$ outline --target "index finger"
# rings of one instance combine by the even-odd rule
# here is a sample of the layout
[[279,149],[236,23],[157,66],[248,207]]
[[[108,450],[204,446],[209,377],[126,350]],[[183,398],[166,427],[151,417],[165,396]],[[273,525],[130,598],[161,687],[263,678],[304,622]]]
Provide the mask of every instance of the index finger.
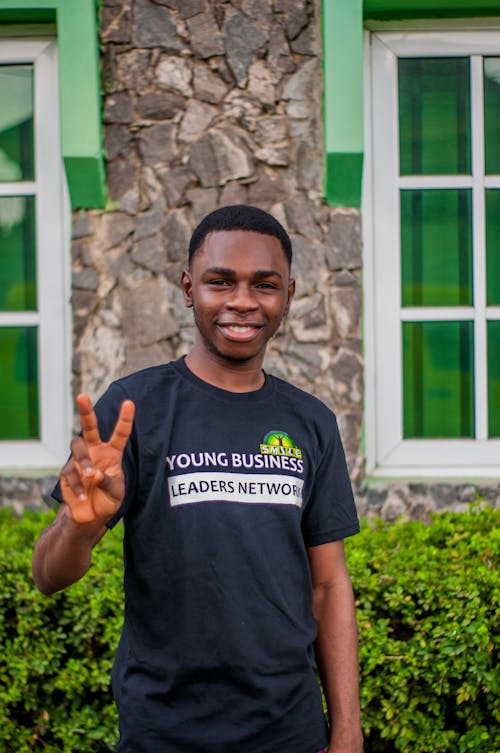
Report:
[[109,440],[109,445],[120,452],[123,452],[132,430],[133,423],[135,412],[135,404],[130,400],[125,400],[121,406],[118,418],[112,434]]
[[96,445],[102,442],[99,432],[97,419],[90,399],[88,395],[82,393],[77,396],[76,401],[79,413],[83,437],[88,445]]

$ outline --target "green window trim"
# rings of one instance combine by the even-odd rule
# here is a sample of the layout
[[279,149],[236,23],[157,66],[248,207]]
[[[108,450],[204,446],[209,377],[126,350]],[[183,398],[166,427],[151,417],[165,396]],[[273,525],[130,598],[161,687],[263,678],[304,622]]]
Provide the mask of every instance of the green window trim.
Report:
[[39,23],[56,23],[59,55],[59,76],[62,142],[61,146],[69,190],[72,208],[99,208],[105,205],[106,196],[104,163],[102,142],[96,0],[0,0],[0,24]]
[[324,98],[324,134],[326,161],[324,191],[327,202],[332,205],[360,207],[363,155],[363,0],[323,0]]
[[323,0],[324,93],[323,97],[325,162],[324,195],[328,205],[361,207],[364,144],[363,127],[363,20],[372,19],[390,20],[415,18],[488,17],[500,15],[500,0]]
[[364,18],[383,19],[423,18],[478,17],[500,15],[500,0],[364,0]]

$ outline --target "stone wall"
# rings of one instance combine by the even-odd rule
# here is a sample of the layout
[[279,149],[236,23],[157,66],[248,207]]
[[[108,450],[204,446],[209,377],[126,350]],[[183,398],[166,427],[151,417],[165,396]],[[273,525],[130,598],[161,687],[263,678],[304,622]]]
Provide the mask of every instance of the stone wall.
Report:
[[[322,199],[323,151],[321,104],[322,86],[320,0],[104,0],[101,26],[104,128],[109,195],[107,211],[81,211],[73,215],[74,393],[84,389],[95,399],[112,379],[142,367],[184,355],[192,340],[192,316],[183,304],[179,282],[192,229],[202,217],[217,206],[233,203],[252,203],[272,212],[292,234],[297,292],[289,319],[270,345],[265,368],[317,395],[336,411],[360,511],[369,515],[425,517],[430,509],[443,506],[442,500],[463,505],[483,491],[470,487],[451,487],[434,499],[432,489],[403,485],[365,490],[361,441],[363,401],[363,366],[361,332],[361,237],[359,212],[327,207]],[[0,500],[17,508],[39,504],[50,488],[52,479],[5,479],[0,479]]]
[[74,218],[75,387],[96,396],[112,378],[148,364],[159,363],[186,353],[192,338],[192,313],[184,308],[178,284],[190,235],[196,223],[210,210],[228,203],[251,203],[270,211],[289,229],[294,246],[297,294],[290,318],[269,347],[266,368],[315,393],[337,411],[354,481],[362,479],[362,459],[359,451],[362,415],[361,298],[360,278],[361,252],[360,220],[357,211],[329,209],[322,200],[321,55],[319,4],[305,0],[237,0],[211,3],[207,0],[136,0],[132,3],[105,0],[102,24],[105,140],[111,208],[105,212],[82,212]]

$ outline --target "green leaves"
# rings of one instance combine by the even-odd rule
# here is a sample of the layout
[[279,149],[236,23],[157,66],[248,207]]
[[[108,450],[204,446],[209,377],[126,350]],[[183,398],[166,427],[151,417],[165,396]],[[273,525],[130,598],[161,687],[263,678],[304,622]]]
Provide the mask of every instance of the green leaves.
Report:
[[94,553],[93,564],[86,578],[69,588],[66,592],[49,597],[42,596],[34,586],[31,576],[31,554],[36,537],[53,519],[53,513],[43,515],[27,512],[20,521],[7,511],[0,511],[0,753],[29,753],[34,750],[49,753],[102,753],[114,750],[117,737],[117,717],[111,693],[109,675],[122,624],[122,567],[121,532],[119,528],[106,536]]
[[[489,753],[500,748],[498,731],[500,716],[495,702],[499,694],[499,679],[494,670],[498,646],[499,591],[497,570],[500,546],[500,513],[488,507],[465,514],[443,514],[435,517],[430,526],[420,523],[364,526],[361,534],[346,542],[347,557],[356,595],[360,636],[361,692],[366,753]],[[20,521],[7,511],[0,511],[0,753],[103,753],[114,750],[117,734],[117,720],[108,679],[122,624],[122,544],[120,527],[107,534],[95,550],[91,569],[85,578],[60,594],[47,598],[38,593],[31,579],[31,553],[36,538],[54,516],[26,513]]]
[[444,514],[435,516],[430,526],[417,522],[365,527],[360,535],[345,543],[349,567],[356,595],[360,636],[361,696],[367,753],[406,751],[413,753],[489,753],[500,748],[498,729],[499,714],[494,702],[500,689],[498,677],[493,670],[498,644],[498,574],[493,570],[499,554],[498,510],[473,508],[468,514]]

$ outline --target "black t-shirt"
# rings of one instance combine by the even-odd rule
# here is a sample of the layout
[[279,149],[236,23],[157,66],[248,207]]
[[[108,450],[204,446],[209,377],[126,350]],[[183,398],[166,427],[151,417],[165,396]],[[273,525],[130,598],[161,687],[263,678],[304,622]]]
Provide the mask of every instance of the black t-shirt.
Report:
[[125,528],[125,621],[113,671],[113,689],[120,716],[119,753],[277,753],[315,753],[327,743],[327,731],[313,666],[316,629],[312,613],[312,590],[306,547],[346,538],[359,530],[343,449],[333,413],[317,399],[268,374],[263,388],[251,393],[233,393],[213,387],[194,376],[182,360],[147,369],[113,383],[95,406],[102,436],[107,439],[113,429],[122,400],[129,398],[136,404],[134,428],[124,454],[126,496],[110,527],[123,517]]

